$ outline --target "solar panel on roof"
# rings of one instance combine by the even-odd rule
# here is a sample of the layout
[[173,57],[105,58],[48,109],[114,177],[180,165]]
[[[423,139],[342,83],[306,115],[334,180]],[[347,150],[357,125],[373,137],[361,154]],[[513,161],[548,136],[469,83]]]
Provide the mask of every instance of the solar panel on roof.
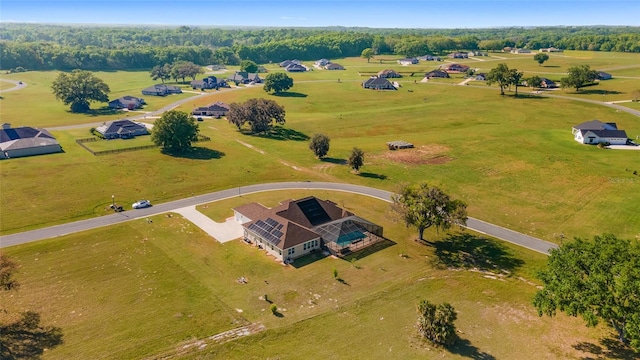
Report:
[[296,203],[313,226],[321,224],[330,221],[331,219],[324,209],[322,207],[315,198],[312,198],[307,200]]
[[248,226],[248,229],[254,232],[263,239],[268,242],[274,245],[278,245],[281,240],[280,237],[284,234],[280,231],[275,229],[277,225],[279,229],[284,226],[272,218],[269,218],[264,221],[259,220],[252,224]]
[[280,224],[280,222],[276,228],[278,230],[282,229],[283,225],[284,224]]

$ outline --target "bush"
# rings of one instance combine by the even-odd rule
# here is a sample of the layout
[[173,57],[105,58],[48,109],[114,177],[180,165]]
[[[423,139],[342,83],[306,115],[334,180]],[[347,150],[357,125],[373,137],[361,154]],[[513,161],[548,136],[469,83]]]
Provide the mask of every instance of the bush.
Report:
[[273,315],[276,315],[278,312],[277,305],[273,304],[270,307],[270,309]]

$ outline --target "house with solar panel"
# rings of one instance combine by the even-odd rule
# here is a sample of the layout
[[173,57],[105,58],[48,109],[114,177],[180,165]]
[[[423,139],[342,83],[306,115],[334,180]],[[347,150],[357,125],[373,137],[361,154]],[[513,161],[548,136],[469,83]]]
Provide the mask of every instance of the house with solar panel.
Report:
[[339,207],[333,202],[312,197],[308,197],[298,200],[288,200],[273,208],[268,208],[258,203],[246,204],[233,209],[236,221],[241,222],[244,230],[243,241],[263,249],[270,255],[283,262],[289,262],[317,250],[326,249],[334,255],[343,256],[362,249],[384,240],[382,227]]

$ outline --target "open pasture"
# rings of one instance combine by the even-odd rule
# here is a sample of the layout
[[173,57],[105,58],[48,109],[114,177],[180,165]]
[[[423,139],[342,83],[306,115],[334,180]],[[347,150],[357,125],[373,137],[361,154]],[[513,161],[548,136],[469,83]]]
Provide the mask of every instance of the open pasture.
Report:
[[[366,197],[336,192],[281,191],[248,195],[207,205],[203,210],[222,216],[238,204],[256,201],[271,206],[286,198],[313,195],[331,199],[347,209],[384,226],[386,236],[391,242],[385,246],[358,254],[351,261],[313,255],[301,259],[293,266],[283,267],[257,249],[238,241],[220,244],[177,215],[152,217],[152,222],[137,220],[111,227],[9,248],[5,251],[20,263],[18,278],[22,285],[17,293],[0,293],[3,307],[10,312],[28,309],[42,312],[44,323],[61,327],[65,335],[65,344],[46,353],[46,359],[87,358],[99,357],[109,359],[154,357],[179,353],[184,346],[226,330],[253,323],[265,325],[266,331],[221,346],[209,341],[203,351],[186,352],[186,358],[260,358],[276,356],[295,359],[303,350],[311,358],[358,357],[364,353],[369,358],[389,357],[417,358],[429,355],[459,358],[477,355],[518,358],[513,349],[521,349],[523,356],[577,358],[590,354],[583,350],[596,348],[600,338],[608,335],[606,328],[586,329],[579,320],[560,315],[556,318],[539,318],[529,301],[536,289],[533,274],[545,264],[545,256],[467,232],[436,235],[432,229],[424,233],[435,245],[429,246],[413,241],[416,232],[390,220],[387,203]],[[422,299],[451,302],[459,314],[457,324],[462,342],[450,352],[433,348],[415,337],[415,304]],[[279,308],[280,317],[272,316],[264,294]],[[462,260],[470,254],[484,260],[472,264]],[[333,268],[338,271],[341,283],[332,278]],[[235,280],[243,275],[249,281],[241,285]]]
[[[223,119],[200,122],[201,134],[211,137],[212,141],[197,144],[198,152],[184,157],[167,156],[154,149],[97,157],[80,148],[74,141],[87,130],[54,131],[66,153],[3,162],[1,196],[3,211],[2,233],[15,232],[103,214],[113,195],[126,205],[140,198],[148,198],[156,203],[250,183],[296,180],[317,180],[350,182],[392,190],[401,182],[427,181],[468,202],[471,216],[553,241],[555,234],[589,237],[596,233],[613,232],[623,237],[635,237],[640,231],[638,188],[640,179],[631,172],[639,169],[636,152],[603,150],[575,143],[570,132],[571,126],[594,118],[615,122],[633,138],[640,133],[638,118],[602,106],[561,99],[500,97],[496,89],[470,86],[464,87],[438,83],[403,83],[401,90],[389,92],[363,90],[358,80],[346,81],[297,82],[287,95],[281,96],[266,95],[260,87],[210,93],[178,108],[189,112],[194,106],[216,101],[232,102],[265,96],[283,105],[287,112],[287,125],[269,136],[244,135]],[[320,162],[309,152],[307,138],[318,132],[326,133],[332,140],[328,159]],[[352,174],[344,163],[353,146],[361,147],[367,156],[361,174]],[[418,147],[414,150],[389,152],[384,143],[394,140],[410,141]],[[47,179],[46,186],[28,179]],[[589,195],[597,187],[598,197]]]
[[[287,112],[287,124],[268,136],[244,135],[223,119],[200,122],[201,134],[211,137],[212,141],[196,144],[197,152],[180,157],[167,156],[154,149],[96,157],[78,146],[74,139],[88,136],[88,129],[54,131],[65,152],[60,154],[3,161],[1,171],[2,233],[11,233],[104,214],[113,194],[125,206],[140,198],[148,198],[156,203],[250,183],[296,180],[314,180],[350,182],[392,190],[401,182],[427,181],[468,202],[471,216],[553,241],[556,234],[589,237],[596,233],[613,232],[625,238],[640,235],[640,200],[637,152],[603,150],[575,143],[570,132],[571,126],[594,118],[616,123],[633,138],[640,134],[640,122],[637,117],[602,106],[563,99],[499,96],[497,88],[474,81],[471,86],[453,86],[445,82],[414,83],[408,79],[400,79],[402,86],[398,91],[369,91],[361,88],[362,78],[349,65],[376,66],[359,57],[336,60],[348,68],[344,71],[317,70],[295,75],[295,85],[289,92],[280,96],[267,95],[259,86],[230,91],[212,91],[179,107],[183,112],[214,101],[234,102],[256,97],[267,97],[283,105]],[[105,121],[112,116],[70,115],[61,104],[52,99],[38,103],[58,109],[47,111],[37,107],[35,97],[26,96],[24,104],[9,96],[37,90],[43,99],[55,72],[29,72],[9,75],[25,78],[29,86],[2,99],[3,118],[10,122],[12,114],[24,114],[24,109],[34,105],[33,117],[21,117],[26,124],[36,126]],[[112,86],[113,92],[123,94],[151,83],[147,72],[97,73]],[[332,141],[328,159],[316,160],[308,149],[307,139],[317,132],[327,133]],[[365,166],[360,174],[353,174],[344,163],[354,145],[365,150]],[[593,57],[612,66],[630,67],[632,55],[596,53]],[[384,143],[395,140],[414,142],[417,149],[390,153]],[[515,63],[526,60],[532,70],[538,65],[523,55],[498,54]],[[557,55],[568,65],[581,63],[580,56]],[[174,95],[157,99],[159,106],[180,98]],[[614,85],[625,78],[602,82]],[[270,63],[266,68],[273,70],[278,66]],[[590,94],[590,98],[600,99],[604,96]],[[332,79],[339,74],[341,82]]]

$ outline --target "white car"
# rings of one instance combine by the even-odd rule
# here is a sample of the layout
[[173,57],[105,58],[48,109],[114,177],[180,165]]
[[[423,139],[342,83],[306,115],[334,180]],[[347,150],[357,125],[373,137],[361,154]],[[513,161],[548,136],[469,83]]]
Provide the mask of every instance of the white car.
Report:
[[152,206],[149,200],[140,200],[136,202],[131,206],[135,209],[140,209]]

